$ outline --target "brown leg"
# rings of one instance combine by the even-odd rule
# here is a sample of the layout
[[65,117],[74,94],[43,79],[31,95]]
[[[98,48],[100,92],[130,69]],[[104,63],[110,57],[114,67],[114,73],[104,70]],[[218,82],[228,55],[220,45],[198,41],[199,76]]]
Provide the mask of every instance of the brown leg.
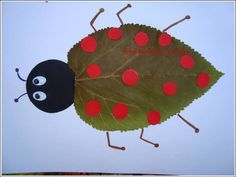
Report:
[[200,130],[196,127],[190,123],[179,114],[177,114],[180,119],[181,119],[187,124],[195,130],[195,133],[199,133]]
[[117,15],[118,18],[121,23],[122,26],[123,24],[123,22],[120,16],[120,12],[121,13],[128,8],[131,7],[131,4],[127,4],[127,6],[123,8],[119,11],[118,11],[116,15]]
[[95,32],[97,31],[93,25],[93,24],[98,16],[103,12],[104,12],[104,9],[102,8],[100,8],[99,11],[94,17],[91,21],[90,24],[92,28],[93,28]]
[[186,16],[182,19],[172,24],[163,30],[163,32],[165,32],[172,27],[178,24],[187,19],[188,19],[192,18],[188,15]]
[[109,147],[120,150],[125,150],[125,147],[121,147],[115,146],[110,144],[109,132],[106,132],[106,133],[108,144]]
[[143,138],[143,134],[144,130],[142,127],[141,132],[140,139],[146,142],[155,146],[155,147],[159,147],[159,144],[158,143],[154,143],[150,141]]

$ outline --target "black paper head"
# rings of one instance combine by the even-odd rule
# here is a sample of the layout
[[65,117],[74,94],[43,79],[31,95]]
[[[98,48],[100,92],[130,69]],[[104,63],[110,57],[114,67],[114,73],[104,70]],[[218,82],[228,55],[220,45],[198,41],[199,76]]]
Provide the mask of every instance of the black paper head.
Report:
[[67,64],[61,61],[57,60],[49,60],[42,62],[35,66],[30,73],[26,81],[26,86],[27,94],[31,102],[39,109],[45,112],[53,113],[61,111],[69,107],[74,101],[74,74]]

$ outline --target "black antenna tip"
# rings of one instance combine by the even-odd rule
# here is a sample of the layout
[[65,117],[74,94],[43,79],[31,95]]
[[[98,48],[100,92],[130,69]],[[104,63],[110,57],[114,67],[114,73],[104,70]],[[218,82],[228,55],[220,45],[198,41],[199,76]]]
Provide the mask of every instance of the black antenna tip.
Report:
[[122,149],[124,152],[125,148],[126,147],[121,147],[121,151]]
[[19,72],[19,69],[17,68],[14,69],[16,70],[14,71]]
[[190,15],[188,15],[184,18],[189,19],[191,18]]
[[131,4],[127,4],[127,7],[131,7]]
[[16,99],[13,100],[17,103],[18,101],[17,97]]

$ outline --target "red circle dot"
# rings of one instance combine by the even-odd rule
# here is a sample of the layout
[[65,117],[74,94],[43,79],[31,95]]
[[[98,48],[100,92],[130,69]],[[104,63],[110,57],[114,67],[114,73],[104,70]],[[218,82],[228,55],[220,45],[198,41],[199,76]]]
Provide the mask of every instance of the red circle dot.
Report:
[[80,46],[81,45],[82,50],[88,53],[94,52],[95,51],[97,47],[97,43],[94,37],[90,36],[87,37],[83,38],[85,39],[82,39]]
[[88,101],[85,106],[85,109],[88,116],[93,117],[98,116],[100,114],[101,110],[101,105],[97,100],[93,99],[93,100]]
[[199,87],[204,88],[208,86],[210,81],[210,78],[208,74],[204,73],[200,73],[197,77],[196,79],[196,83]]
[[188,55],[185,55],[181,57],[180,60],[180,65],[185,69],[191,69],[194,65],[194,61],[192,57]]
[[160,113],[156,111],[153,111],[149,112],[147,116],[147,121],[148,119],[149,124],[154,125],[155,125],[159,123],[160,123],[161,117],[160,118]]
[[120,29],[121,28],[112,28],[108,30],[108,38],[112,40],[118,40],[122,37],[122,33]]
[[171,44],[172,38],[169,34],[165,33],[164,33],[159,36],[159,40],[157,41],[159,41],[159,45],[163,46],[164,47],[169,46]]
[[144,32],[140,32],[136,34],[134,39],[136,44],[139,46],[144,46],[148,43],[149,39],[147,34]]
[[97,64],[93,64],[89,65],[86,69],[86,71],[89,77],[94,78],[95,78],[101,75],[101,70],[99,65]]
[[112,112],[114,117],[117,119],[123,119],[127,117],[128,113],[128,108],[125,104],[121,103],[117,104],[113,107],[113,108]]
[[175,94],[177,90],[177,87],[175,83],[171,82],[168,82],[164,83],[164,85],[162,87],[163,92],[167,95],[171,96]]
[[138,74],[135,70],[131,69],[127,69],[124,73],[123,71],[122,78],[122,79],[125,84],[129,86],[133,86],[137,84],[138,80],[139,79]]

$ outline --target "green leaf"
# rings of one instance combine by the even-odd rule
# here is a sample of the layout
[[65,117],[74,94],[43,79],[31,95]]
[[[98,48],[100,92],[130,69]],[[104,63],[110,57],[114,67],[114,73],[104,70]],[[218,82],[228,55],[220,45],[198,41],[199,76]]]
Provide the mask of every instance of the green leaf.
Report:
[[[149,124],[147,120],[147,116],[150,111],[155,110],[159,112],[161,116],[161,123],[178,113],[196,99],[201,96],[211,88],[223,74],[218,71],[203,57],[197,52],[190,47],[179,40],[172,37],[172,43],[167,47],[161,47],[158,43],[158,38],[163,32],[147,26],[134,24],[121,25],[122,37],[118,40],[110,40],[107,35],[109,28],[98,31],[90,35],[96,39],[97,43],[97,49],[91,53],[87,53],[82,50],[79,42],[68,52],[68,63],[70,67],[75,73],[75,91],[74,102],[75,108],[81,119],[95,128],[101,130],[112,131],[119,130],[124,131],[147,127]],[[180,66],[181,53],[169,54],[165,52],[161,54],[153,53],[132,53],[128,54],[124,52],[126,50],[161,51],[175,50],[176,51],[182,50],[187,51],[189,56],[193,58],[195,63],[192,69],[185,69]],[[129,68],[137,71],[139,78],[138,83],[133,86],[126,86],[122,80],[122,73]],[[100,102],[102,108],[100,114],[95,117],[88,116],[85,110],[86,103],[91,99],[95,99]],[[125,119],[117,120],[112,113],[113,106],[118,103],[125,103],[129,110],[128,115]],[[196,79],[199,73],[205,72],[210,76],[210,82],[208,86],[204,88],[200,88],[196,83]],[[177,86],[177,90],[176,94],[169,96],[163,93],[162,86],[166,81],[174,82]],[[90,78],[86,72],[86,68],[91,64],[98,64],[102,71],[100,76],[96,78]],[[149,38],[147,46],[137,46],[134,40],[134,36],[141,31],[146,33]]]

